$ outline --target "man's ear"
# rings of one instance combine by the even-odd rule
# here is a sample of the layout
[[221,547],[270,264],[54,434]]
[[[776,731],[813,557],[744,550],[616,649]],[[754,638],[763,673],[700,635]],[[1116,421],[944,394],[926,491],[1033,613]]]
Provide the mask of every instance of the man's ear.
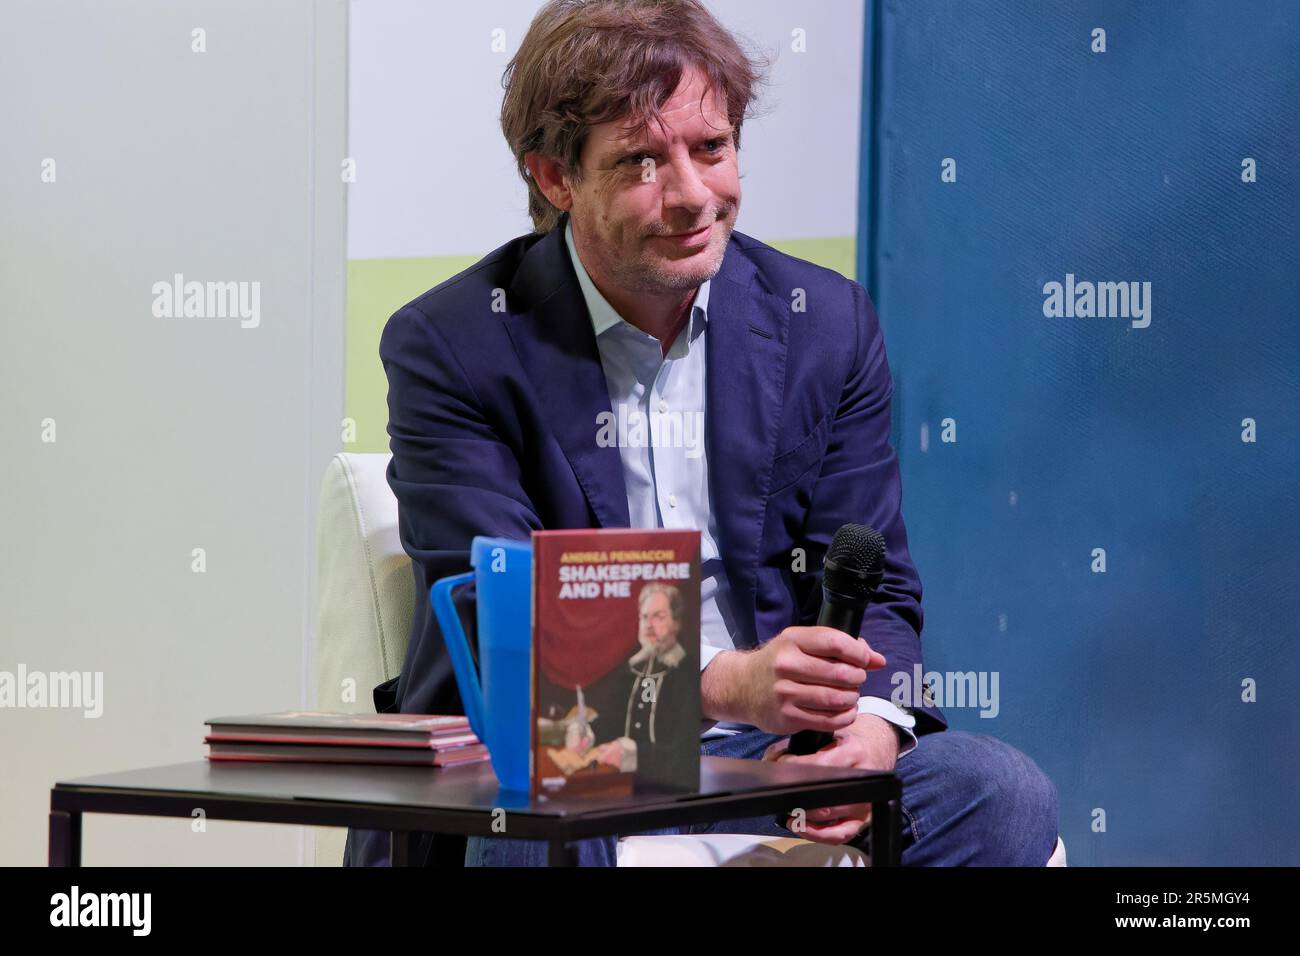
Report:
[[565,166],[562,162],[535,152],[524,154],[524,161],[531,177],[550,203],[561,211],[570,211],[572,204],[572,194],[565,179]]

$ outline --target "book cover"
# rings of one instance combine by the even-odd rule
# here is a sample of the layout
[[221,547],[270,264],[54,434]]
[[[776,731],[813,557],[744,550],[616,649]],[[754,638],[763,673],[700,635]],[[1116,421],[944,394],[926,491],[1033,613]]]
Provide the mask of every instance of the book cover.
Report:
[[297,744],[321,746],[360,746],[393,749],[443,750],[480,743],[476,735],[468,733],[453,736],[391,735],[372,737],[346,735],[332,736],[321,736],[312,734],[252,733],[219,732],[204,736],[204,743],[209,744],[216,742],[274,744]]
[[637,790],[695,791],[699,786],[700,535],[698,531],[628,529],[584,529],[533,533],[532,793],[535,797],[627,794]]
[[217,717],[207,720],[211,731],[204,741],[234,741],[421,748],[443,748],[480,743],[464,715],[379,714],[302,711],[283,711],[274,713]]
[[436,767],[454,767],[489,760],[487,746],[476,744],[435,750],[427,748],[420,749],[360,746],[270,744],[219,740],[210,742],[208,759],[215,762],[230,761],[278,762],[291,763],[336,763]]
[[429,735],[450,732],[462,733],[469,730],[468,718],[458,715],[436,715],[353,713],[309,711],[282,711],[263,714],[213,717],[205,722],[214,729],[239,728],[268,728],[301,733],[318,730],[334,733],[356,731]]

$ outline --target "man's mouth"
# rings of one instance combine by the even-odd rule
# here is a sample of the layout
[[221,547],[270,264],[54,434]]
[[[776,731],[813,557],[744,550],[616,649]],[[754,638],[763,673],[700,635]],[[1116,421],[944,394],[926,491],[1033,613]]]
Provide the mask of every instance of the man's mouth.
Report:
[[709,223],[695,232],[657,237],[678,247],[687,248],[699,246],[705,244],[710,237],[713,223]]

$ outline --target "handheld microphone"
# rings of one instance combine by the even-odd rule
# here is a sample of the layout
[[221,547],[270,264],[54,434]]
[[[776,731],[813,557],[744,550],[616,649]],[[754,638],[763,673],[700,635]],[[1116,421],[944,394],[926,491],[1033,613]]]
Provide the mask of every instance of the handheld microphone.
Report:
[[[836,531],[823,564],[823,601],[817,623],[843,632],[854,638],[859,636],[866,608],[882,578],[885,553],[885,544],[882,534],[869,526],[857,524],[845,524]],[[834,740],[832,733],[804,730],[793,735],[789,748],[791,754],[800,755],[814,753]]]

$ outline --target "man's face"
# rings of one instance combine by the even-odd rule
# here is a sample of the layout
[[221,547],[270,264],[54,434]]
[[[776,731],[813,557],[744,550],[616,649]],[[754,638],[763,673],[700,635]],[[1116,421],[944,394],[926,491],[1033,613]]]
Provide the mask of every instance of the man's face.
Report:
[[[706,95],[704,75],[694,69],[684,72],[677,90],[662,108],[663,128],[652,122],[644,133],[628,137],[619,127],[627,117],[592,127],[582,155],[584,179],[573,187],[572,223],[585,262],[590,257],[594,277],[625,290],[661,295],[694,289],[718,273],[738,212],[741,198],[735,144],[723,99],[711,89]],[[668,238],[697,231],[686,238]]]
[[668,595],[662,592],[652,592],[640,605],[640,643],[652,645],[656,654],[664,654],[677,643],[679,627],[672,614],[670,601]]

